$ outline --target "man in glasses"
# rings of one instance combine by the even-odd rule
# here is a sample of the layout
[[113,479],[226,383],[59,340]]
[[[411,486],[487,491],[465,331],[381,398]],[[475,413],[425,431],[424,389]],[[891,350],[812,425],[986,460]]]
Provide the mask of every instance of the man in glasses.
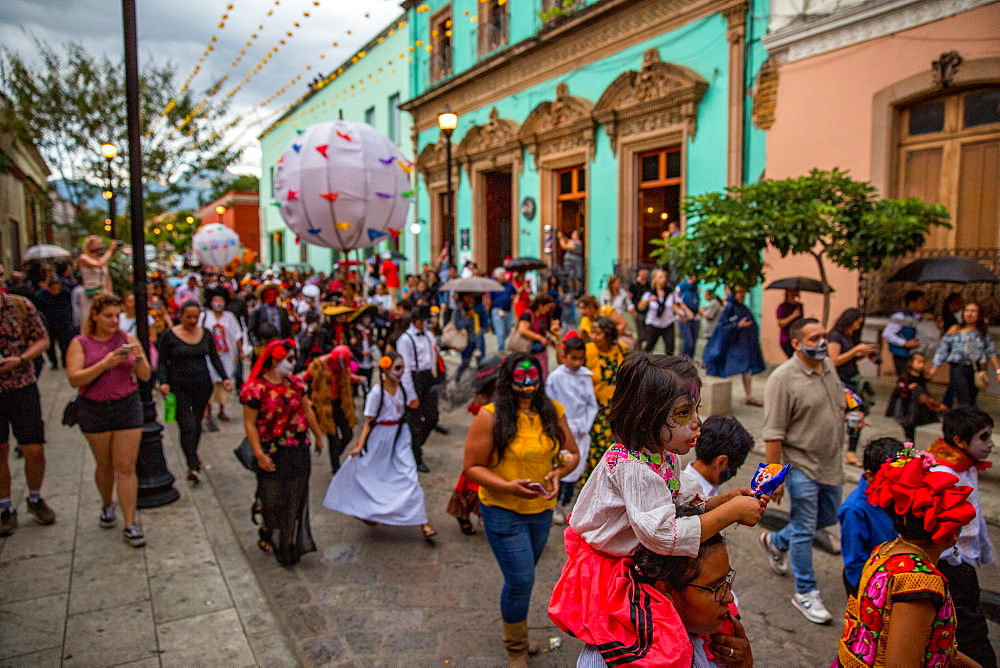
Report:
[[[10,535],[17,528],[17,515],[11,500],[11,475],[8,461],[9,453],[9,436],[12,431],[22,451],[28,491],[27,510],[43,525],[53,524],[56,516],[40,495],[45,468],[43,420],[33,361],[49,348],[49,339],[40,318],[31,302],[18,296],[0,293],[0,536]],[[0,281],[4,278],[3,268],[0,264]]]

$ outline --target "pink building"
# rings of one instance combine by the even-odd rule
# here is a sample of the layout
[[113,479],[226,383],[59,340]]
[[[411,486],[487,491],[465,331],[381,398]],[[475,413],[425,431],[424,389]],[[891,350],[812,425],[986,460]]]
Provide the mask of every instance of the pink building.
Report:
[[[756,82],[754,121],[767,130],[766,177],[778,179],[803,175],[814,169],[847,168],[855,178],[872,181],[886,197],[917,197],[944,204],[951,212],[953,229],[932,232],[923,252],[929,254],[957,253],[996,262],[1000,236],[1000,4],[984,0],[774,0],[771,30],[764,40],[770,54],[770,64]],[[833,294],[830,325],[843,309],[858,305],[864,287],[867,312],[880,314],[896,307],[896,287],[828,265]],[[762,337],[766,359],[774,364],[786,359],[779,347],[774,312],[783,295],[777,291],[765,292],[762,307]],[[768,280],[799,275],[819,278],[815,262],[811,256],[781,257],[772,251],[767,254]],[[804,294],[805,315],[822,317],[822,296]]]

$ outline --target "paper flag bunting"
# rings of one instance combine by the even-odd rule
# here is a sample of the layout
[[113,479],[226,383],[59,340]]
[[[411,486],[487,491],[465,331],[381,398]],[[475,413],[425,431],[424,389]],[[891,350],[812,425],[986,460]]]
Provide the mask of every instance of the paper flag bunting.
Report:
[[328,145],[327,146],[326,144],[315,147],[318,152],[325,158],[329,157],[328,156],[327,153]]
[[380,230],[368,229],[367,232],[370,241],[374,241],[380,238],[388,236],[388,233]]
[[331,202],[335,202],[339,197],[339,193],[328,192],[324,193],[320,193],[320,197],[324,198]]

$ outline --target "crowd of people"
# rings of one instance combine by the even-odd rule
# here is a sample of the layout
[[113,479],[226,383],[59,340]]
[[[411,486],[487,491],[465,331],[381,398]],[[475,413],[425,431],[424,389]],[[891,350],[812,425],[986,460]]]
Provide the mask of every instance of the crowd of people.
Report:
[[[739,617],[725,532],[732,525],[756,526],[769,504],[790,498],[790,523],[758,538],[771,572],[795,579],[791,603],[810,623],[832,622],[818,587],[811,554],[817,532],[840,522],[847,607],[836,665],[996,665],[979,601],[977,568],[994,560],[979,500],[978,479],[992,448],[993,420],[975,406],[987,362],[1000,374],[1000,362],[977,305],[952,298],[944,305],[951,322],[935,337],[925,318],[926,295],[914,290],[883,332],[899,379],[888,409],[910,441],[919,425],[940,419],[944,437],[925,453],[890,437],[859,445],[875,396],[857,363],[878,356],[877,346],[860,342],[865,313],[848,308],[830,329],[804,313],[796,291],[788,291],[776,314],[787,359],[768,376],[762,402],[752,392],[752,377],[765,369],[758,325],[738,285],[721,298],[690,275],[674,283],[668,268],[639,269],[634,276],[611,276],[597,297],[580,291],[582,272],[548,276],[497,267],[488,272],[501,288],[490,292],[450,290],[449,281],[484,274],[475,264],[424,266],[419,274],[403,275],[391,252],[336,264],[331,273],[276,271],[223,275],[189,269],[170,276],[154,271],[146,287],[150,349],[139,344],[133,293],[115,294],[108,267],[117,247],[92,236],[75,263],[61,263],[9,282],[0,306],[0,536],[16,531],[18,517],[10,499],[9,430],[25,462],[29,512],[43,525],[56,520],[41,495],[45,438],[36,380],[46,353],[53,370],[62,364],[76,393],[63,422],[80,426],[95,458],[100,527],[115,528],[121,511],[124,541],[138,548],[146,543],[136,509],[136,462],[143,418],[139,384],[158,389],[177,427],[190,485],[202,482],[201,433],[235,417],[227,413],[234,392],[242,405],[243,461],[257,476],[252,516],[259,523],[257,546],[288,568],[317,548],[310,530],[311,451],[328,450],[331,476],[322,506],[369,524],[419,528],[423,540],[435,541],[419,473],[429,472],[423,448],[433,433],[441,433],[439,400],[465,397],[475,417],[465,439],[464,463],[447,509],[465,535],[476,534],[476,515],[503,577],[500,610],[508,666],[525,666],[538,647],[530,641],[527,622],[538,564],[554,525],[561,528],[568,559],[547,605],[551,620],[586,645],[577,665],[752,666],[754,653]],[[754,438],[734,417],[698,416],[703,375],[741,378],[747,405],[763,407],[765,463],[789,466],[783,485],[768,496],[745,486],[719,491],[746,463]],[[941,402],[931,396],[927,382],[943,363],[950,366],[949,390]],[[843,462],[863,468],[858,488],[842,503]],[[566,254],[583,253],[579,235],[560,240]],[[682,470],[679,458],[690,451],[695,458]],[[447,356],[459,358],[449,380]],[[498,354],[487,354],[490,332]],[[693,361],[703,338],[703,360]]]

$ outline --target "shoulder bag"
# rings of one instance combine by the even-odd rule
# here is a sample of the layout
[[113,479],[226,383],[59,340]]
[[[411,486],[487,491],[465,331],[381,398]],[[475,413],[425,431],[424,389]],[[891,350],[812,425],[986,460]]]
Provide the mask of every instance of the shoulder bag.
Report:
[[468,345],[468,334],[467,330],[457,328],[453,319],[442,329],[441,342],[445,347],[460,351],[464,351]]
[[973,354],[970,345],[970,338],[966,337],[964,341],[966,352],[973,366],[973,378],[975,387],[979,390],[986,390],[989,386],[989,377],[987,371],[987,360],[973,359]]
[[515,326],[506,339],[506,348],[508,352],[529,353],[531,350],[533,341],[529,339],[520,333],[518,326]]

